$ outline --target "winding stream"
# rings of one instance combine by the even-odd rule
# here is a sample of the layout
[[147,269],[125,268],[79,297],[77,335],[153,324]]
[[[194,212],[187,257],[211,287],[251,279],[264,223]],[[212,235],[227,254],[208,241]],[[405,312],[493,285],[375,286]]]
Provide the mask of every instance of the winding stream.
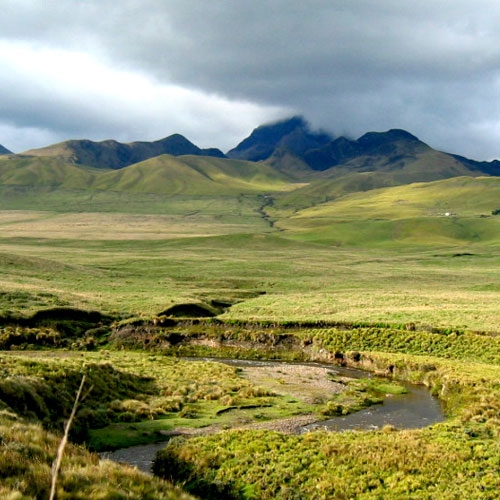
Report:
[[[374,430],[389,425],[402,429],[412,429],[425,427],[444,420],[444,415],[438,398],[432,396],[427,388],[423,386],[398,381],[398,384],[402,385],[408,390],[406,394],[397,395],[387,394],[382,405],[374,405],[364,410],[345,416],[341,416],[311,424],[302,427],[302,432],[319,429],[333,431],[360,430]],[[342,367],[330,364],[313,362],[301,363],[228,359],[218,361],[240,367],[258,367],[296,364],[303,366],[311,366],[324,368],[336,375],[352,378],[361,378],[372,377],[372,373],[358,369]],[[216,362],[216,358],[206,358],[211,360]]]
[[[301,433],[317,430],[339,431],[358,430],[375,430],[387,425],[393,426],[399,429],[408,429],[421,428],[444,420],[444,416],[439,400],[431,395],[426,387],[408,383],[398,382],[406,387],[409,393],[401,395],[386,395],[383,404],[376,405],[352,414],[321,421],[306,425],[301,428]],[[102,458],[108,458],[114,461],[130,464],[146,472],[150,471],[156,452],[166,446],[165,442],[136,446],[100,454]],[[369,372],[353,368],[347,368],[329,364],[308,362],[309,363],[292,363],[301,366],[311,366],[324,368],[336,375],[352,378],[365,378],[373,375]],[[220,362],[243,368],[247,367],[290,366],[291,362],[206,358],[195,358],[198,360],[202,359]]]

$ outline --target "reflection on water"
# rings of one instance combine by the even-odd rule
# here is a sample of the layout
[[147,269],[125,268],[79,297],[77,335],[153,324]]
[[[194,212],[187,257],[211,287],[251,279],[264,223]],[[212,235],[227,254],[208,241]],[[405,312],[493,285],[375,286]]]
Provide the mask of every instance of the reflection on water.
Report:
[[355,413],[341,417],[337,417],[305,426],[304,431],[314,430],[319,428],[334,431],[378,429],[386,425],[391,425],[399,429],[411,429],[425,427],[444,420],[444,416],[438,399],[432,396],[426,387],[404,384],[409,392],[405,395],[386,395],[383,404],[375,405]]
[[125,448],[110,452],[104,452],[99,454],[100,458],[113,460],[115,462],[122,463],[134,466],[145,472],[151,472],[152,464],[157,452],[166,446],[165,442],[135,446]]

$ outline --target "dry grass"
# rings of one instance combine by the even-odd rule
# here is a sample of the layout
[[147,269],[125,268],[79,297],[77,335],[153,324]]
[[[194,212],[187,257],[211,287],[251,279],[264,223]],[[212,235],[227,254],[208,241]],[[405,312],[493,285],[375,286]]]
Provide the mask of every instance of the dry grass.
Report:
[[156,240],[211,236],[237,233],[252,230],[251,226],[243,222],[235,223],[222,220],[218,217],[210,215],[141,215],[110,213],[91,213],[65,214],[49,212],[15,211],[0,211],[0,230],[12,238],[29,238],[64,239],[84,241],[99,240]]
[[[121,498],[141,500],[176,500],[186,500],[193,498],[169,484],[142,473],[135,469],[123,466],[107,461],[100,461],[97,455],[89,453],[81,447],[68,444],[57,487],[57,496],[58,500],[81,498],[92,500],[108,498]],[[39,425],[26,423],[13,415],[0,412],[0,434],[2,438],[2,445],[0,449],[0,471],[2,479],[0,483],[0,498],[8,500],[35,500],[49,498],[51,475],[51,464],[55,457],[60,437],[44,430]]]

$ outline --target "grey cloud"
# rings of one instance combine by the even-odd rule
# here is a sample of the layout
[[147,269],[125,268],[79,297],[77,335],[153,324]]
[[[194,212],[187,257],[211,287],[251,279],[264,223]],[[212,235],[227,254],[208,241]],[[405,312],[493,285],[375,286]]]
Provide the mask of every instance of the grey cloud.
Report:
[[[494,0],[447,0],[404,2],[400,0],[311,0],[307,2],[276,0],[205,2],[201,0],[96,0],[55,2],[49,7],[40,0],[23,1],[7,0],[0,23],[1,39],[18,40],[33,44],[87,52],[112,67],[146,75],[159,84],[175,84],[227,99],[253,103],[263,110],[254,116],[271,119],[277,115],[277,108],[303,114],[316,126],[356,136],[370,130],[384,130],[394,127],[405,128],[437,148],[481,159],[500,157],[500,33],[497,27],[500,19],[500,4]],[[70,126],[64,119],[71,107],[81,115],[79,132],[92,131],[115,135],[117,116],[110,111],[108,115],[89,112],[76,95],[68,102],[55,96],[49,102],[44,96],[47,111],[61,131]],[[234,127],[212,112],[213,124],[219,138],[225,133],[235,135]],[[242,129],[260,125],[247,118],[237,132],[245,133]],[[191,117],[186,129],[195,130],[196,120]],[[15,120],[16,109],[10,109],[10,120]],[[40,127],[44,126],[42,113],[38,113]],[[148,121],[153,112],[147,109]],[[27,126],[29,113],[23,119]]]

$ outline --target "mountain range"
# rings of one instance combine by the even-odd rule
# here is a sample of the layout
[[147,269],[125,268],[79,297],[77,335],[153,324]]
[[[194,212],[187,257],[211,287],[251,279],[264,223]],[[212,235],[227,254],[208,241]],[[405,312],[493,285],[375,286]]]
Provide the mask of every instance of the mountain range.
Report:
[[435,150],[407,131],[394,129],[383,132],[369,132],[355,140],[344,137],[334,137],[325,131],[313,131],[304,118],[297,116],[285,120],[258,127],[243,141],[225,154],[217,148],[201,149],[181,135],[175,134],[157,141],[124,143],[112,140],[98,142],[87,140],[70,140],[14,155],[5,148],[0,147],[0,186],[60,186],[66,189],[89,189],[161,193],[226,193],[231,189],[254,192],[267,187],[290,193],[281,196],[279,202],[284,206],[305,207],[337,198],[343,194],[420,182],[427,182],[458,177],[500,176],[500,161],[479,162],[464,157]]
[[70,140],[38,149],[34,149],[24,152],[24,156],[58,157],[72,164],[85,165],[97,168],[118,169],[158,156],[166,154],[174,156],[189,155],[219,157],[225,157],[220,150],[214,148],[208,149],[200,149],[180,134],[174,134],[161,140],[150,142],[121,143],[114,140],[108,140],[97,142],[86,140]]
[[0,157],[0,210],[28,210],[62,212],[106,212],[136,214],[157,214],[223,221],[250,233],[257,228],[312,242],[340,245],[384,245],[396,242],[413,245],[444,244],[460,245],[473,242],[499,243],[500,207],[500,161],[479,162],[460,156],[435,150],[407,131],[394,129],[383,132],[369,132],[357,139],[334,137],[326,132],[312,130],[302,117],[293,118],[258,127],[236,147],[225,153],[215,148],[201,149],[179,134],[152,142],[121,143],[116,141],[71,140],[14,155],[4,148]]
[[[431,164],[442,163],[436,170],[436,177],[441,178],[439,171],[444,167],[455,169],[458,174],[473,174],[500,175],[500,161],[480,162],[457,155],[437,152],[408,132],[396,128],[385,132],[368,132],[356,140],[334,136],[322,131],[312,131],[304,118],[296,116],[279,122],[258,127],[243,141],[225,154],[217,148],[201,149],[180,134],[174,134],[159,141],[123,143],[113,140],[108,140],[97,142],[89,140],[70,140],[45,147],[26,151],[20,157],[56,157],[70,164],[82,165],[103,169],[120,169],[139,162],[165,154],[176,156],[192,155],[236,159],[254,162],[264,162],[291,175],[306,176],[336,168],[337,172],[329,172],[345,174],[344,170],[360,172],[401,170],[416,162],[422,163],[426,156],[433,156]],[[0,155],[12,154],[9,150],[0,145]]]
[[285,121],[259,127],[236,147],[227,153],[227,157],[243,159],[250,161],[266,161],[280,168],[284,158],[294,158],[313,170],[322,171],[345,165],[349,170],[367,171],[402,168],[426,155],[439,153],[441,161],[449,165],[460,165],[473,172],[491,175],[500,175],[500,161],[479,162],[457,155],[437,152],[405,130],[394,129],[384,132],[368,132],[355,141],[342,136],[336,138],[324,132],[312,132],[303,117],[294,117]]

